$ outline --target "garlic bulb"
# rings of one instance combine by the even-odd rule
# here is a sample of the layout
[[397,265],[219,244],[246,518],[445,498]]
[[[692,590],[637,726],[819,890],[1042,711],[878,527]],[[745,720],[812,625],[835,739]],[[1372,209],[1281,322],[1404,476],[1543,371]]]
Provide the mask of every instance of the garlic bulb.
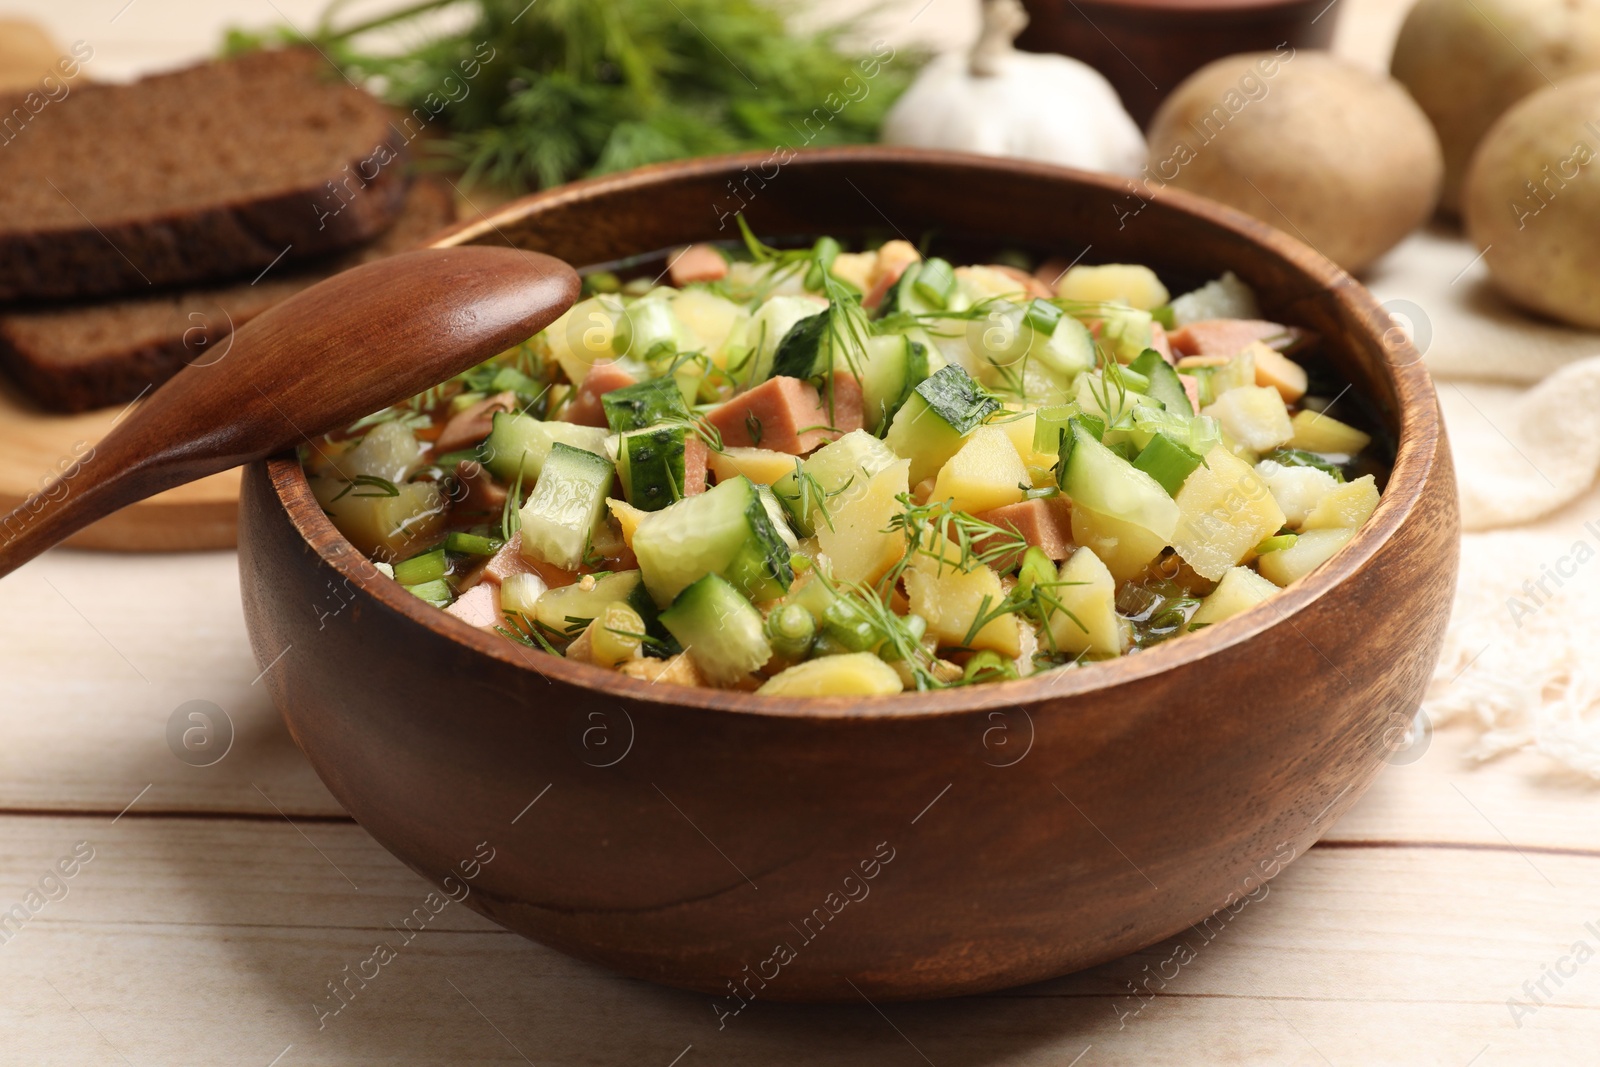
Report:
[[886,143],[1016,157],[1130,176],[1138,175],[1146,159],[1144,137],[1107,80],[1090,66],[1063,56],[1019,52],[1012,43],[1029,21],[1018,0],[984,0],[982,31],[970,52],[947,53],[930,62],[886,116],[881,137]]

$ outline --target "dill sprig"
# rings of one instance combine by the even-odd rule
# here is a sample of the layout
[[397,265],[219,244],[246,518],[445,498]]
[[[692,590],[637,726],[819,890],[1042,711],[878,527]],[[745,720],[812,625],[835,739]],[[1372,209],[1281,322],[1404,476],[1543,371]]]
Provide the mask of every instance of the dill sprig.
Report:
[[901,494],[896,498],[902,505],[902,511],[891,519],[885,532],[901,531],[905,537],[906,549],[901,559],[885,578],[885,588],[891,587],[916,556],[920,555],[938,561],[940,572],[947,565],[964,572],[981,565],[991,565],[1011,556],[1020,557],[1028,548],[1028,542],[1018,531],[991,523],[955,508],[949,498],[917,505],[908,494]]
[[880,655],[888,662],[905,662],[918,691],[947,687],[934,673],[934,657],[923,645],[907,620],[896,613],[880,593],[857,582],[835,580],[824,568],[819,568],[815,576],[835,597],[844,601],[857,617],[865,620],[881,643]]
[[345,2],[334,0],[308,35],[286,28],[264,32],[230,31],[224,45],[230,53],[275,44],[312,43],[350,78],[371,84],[410,116],[433,117],[424,127],[442,138],[417,137],[412,146],[477,178],[515,189],[545,186],[649,163],[731,151],[874,141],[883,114],[918,64],[919,56],[876,46],[872,54],[846,54],[850,24],[801,33],[789,27],[788,10],[767,0],[494,0],[423,0],[379,17],[352,22],[338,19]]

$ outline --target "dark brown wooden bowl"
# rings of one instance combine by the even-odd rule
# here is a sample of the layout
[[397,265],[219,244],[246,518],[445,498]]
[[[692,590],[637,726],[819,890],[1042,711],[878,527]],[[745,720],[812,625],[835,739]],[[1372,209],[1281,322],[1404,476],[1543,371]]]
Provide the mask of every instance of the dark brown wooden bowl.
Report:
[[375,572],[325,518],[292,457],[252,466],[245,476],[240,525],[242,588],[254,649],[292,733],[332,793],[389,851],[493,920],[560,950],[634,976],[705,991],[727,1012],[745,999],[917,998],[991,990],[1088,967],[1163,939],[1247,895],[1315,840],[1359,797],[1383,765],[1385,730],[1414,711],[1437,657],[1454,585],[1459,521],[1448,447],[1427,373],[1371,296],[1348,275],[1291,238],[1216,204],[1169,191],[1137,214],[1122,182],[1050,167],[910,150],[859,147],[802,154],[761,186],[758,156],[670,164],[539,193],[449,233],[440,243],[506,241],[588,264],[733,233],[729,188],[749,183],[745,210],[757,232],[852,235],[879,230],[1005,239],[1208,278],[1231,268],[1257,288],[1270,314],[1329,337],[1339,365],[1399,444],[1391,480],[1373,520],[1326,566],[1261,606],[1221,624],[1121,660],[1006,684],[873,700],[791,699],[653,685],[518,647],[433,609]]
[[1084,61],[1104,74],[1117,90],[1127,110],[1141,126],[1147,126],[1164,99],[1188,76],[1215,59],[1246,52],[1272,51],[1280,47],[1318,49],[1330,47],[1341,6],[1334,0],[1023,0],[1031,21],[1016,43],[1025,50],[1064,54]]

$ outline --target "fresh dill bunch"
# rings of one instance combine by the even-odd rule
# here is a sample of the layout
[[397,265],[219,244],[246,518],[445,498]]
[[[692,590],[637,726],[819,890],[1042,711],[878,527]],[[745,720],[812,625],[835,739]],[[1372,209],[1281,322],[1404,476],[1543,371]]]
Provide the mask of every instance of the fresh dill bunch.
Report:
[[[784,7],[767,0],[472,0],[426,0],[369,20],[335,26],[343,0],[334,0],[310,33],[230,31],[224,48],[231,53],[270,44],[310,42],[356,82],[367,82],[402,110],[431,115],[429,149],[435,159],[512,190],[539,187],[659,161],[740,150],[874,141],[885,110],[907,83],[921,57],[880,44],[853,56],[843,49],[846,26],[805,33],[791,32]],[[465,13],[465,26],[445,32],[429,32],[442,13]]]

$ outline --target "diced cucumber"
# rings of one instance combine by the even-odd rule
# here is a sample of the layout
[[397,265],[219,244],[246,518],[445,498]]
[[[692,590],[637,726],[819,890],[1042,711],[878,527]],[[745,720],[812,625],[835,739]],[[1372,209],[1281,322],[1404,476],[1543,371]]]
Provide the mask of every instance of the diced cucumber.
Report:
[[866,428],[879,434],[904,404],[914,388],[929,376],[928,348],[905,335],[892,334],[870,338],[867,342],[864,365],[860,370]]
[[1161,484],[1148,474],[1138,469],[1097,440],[1079,420],[1073,423],[1069,454],[1063,455],[1062,488],[1074,501],[1092,510],[1143,528],[1168,544],[1176,531],[1180,509]]
[[557,442],[552,447],[533,491],[520,511],[523,555],[569,570],[577,569],[584,560],[593,530],[605,511],[605,502],[613,481],[614,469],[610,461],[591,452]]
[[707,573],[719,574],[755,601],[767,601],[782,596],[794,579],[789,549],[777,531],[753,483],[741,476],[722,483],[702,494],[691,496],[645,518],[635,531],[632,546],[651,595],[659,605],[666,606],[684,589]]
[[862,430],[855,430],[826,445],[799,464],[797,468],[773,483],[772,492],[788,513],[795,529],[807,537],[814,535],[819,525],[827,525],[822,519],[823,510],[830,511],[864,491],[869,478],[896,462],[897,457],[888,445]]
[[480,448],[480,459],[491,473],[504,482],[514,481],[520,469],[525,484],[531,485],[538,479],[554,444],[560,443],[604,457],[606,434],[605,429],[554,421],[546,422],[521,414],[498,412],[493,417],[491,433]]
[[1202,462],[1202,456],[1167,434],[1158,432],[1138,454],[1133,463],[1134,468],[1151,476],[1171,495],[1175,495],[1187,478]]
[[961,368],[951,364],[919,383],[893,420],[884,440],[895,453],[911,460],[910,482],[915,485],[934,474],[960,447],[963,437],[1000,408],[999,402],[985,391]]
[[682,351],[695,347],[694,338],[675,315],[667,297],[676,294],[667,289],[661,296],[652,296],[632,302],[617,323],[613,345],[617,352],[636,360],[644,360],[657,350]]
[[763,616],[734,586],[717,574],[712,573],[700,578],[682,590],[660,616],[661,623],[683,646],[686,653],[705,676],[715,683],[730,684],[741,680],[766,664],[773,654],[766,637]]
[[1149,383],[1146,392],[1153,398],[1159,401],[1168,412],[1183,416],[1193,416],[1195,412],[1176,370],[1155,350],[1147,349],[1129,365],[1129,369],[1144,375]]
[[730,360],[728,369],[746,383],[758,383],[770,377],[778,348],[791,329],[799,322],[818,313],[819,307],[814,299],[801,296],[780,295],[771,297],[756,311],[747,328],[744,342],[750,347],[750,353],[745,362],[736,368]]
[[933,308],[943,310],[949,306],[951,297],[957,287],[954,269],[948,261],[935,257],[922,262],[913,282],[916,295]]
[[1236,388],[1254,385],[1256,378],[1254,353],[1247,347],[1224,365],[1213,367],[1198,367],[1188,372],[1197,380],[1199,397],[1202,407],[1212,403],[1225,392]]
[[1133,360],[1146,349],[1150,348],[1153,338],[1152,324],[1154,320],[1150,312],[1133,308],[1112,305],[1099,307],[1092,314],[1102,320],[1101,342],[1116,359],[1125,363]]
[[453,594],[447,582],[442,578],[419,584],[404,587],[419,598],[437,607],[442,608],[449,606],[453,599]]
[[1057,323],[1046,345],[1033,347],[1032,353],[1049,369],[1069,382],[1079,375],[1093,369],[1097,363],[1094,339],[1086,325],[1075,318],[1063,316]]
[[688,421],[689,413],[677,382],[671,376],[651,379],[608,392],[601,396],[601,402],[609,427],[614,434],[655,426],[667,421]]
[[537,600],[533,616],[540,625],[553,633],[575,635],[601,614],[609,604],[623,602],[636,609],[646,607],[649,613],[646,618],[654,617],[657,609],[645,594],[639,570],[627,570],[600,576],[590,583],[582,580],[576,583],[547,590]]
[[686,423],[672,426],[660,426],[624,433],[619,440],[617,471],[625,497],[632,506],[644,511],[658,511],[683,498],[686,474],[686,443],[693,430]]
[[802,319],[793,325],[779,343],[773,361],[770,377],[791,377],[803,380],[812,380],[824,376],[831,368],[829,329],[831,315],[824,311]]

